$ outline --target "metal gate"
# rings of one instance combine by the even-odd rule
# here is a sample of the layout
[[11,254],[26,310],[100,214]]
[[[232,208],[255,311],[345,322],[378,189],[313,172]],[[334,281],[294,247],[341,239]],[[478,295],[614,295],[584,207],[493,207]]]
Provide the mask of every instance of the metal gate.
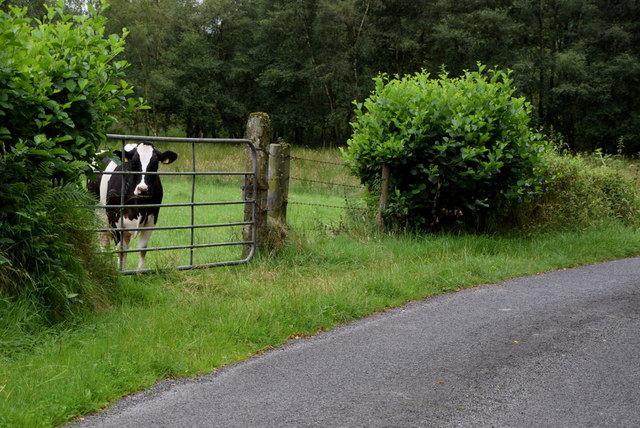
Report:
[[[107,134],[108,139],[121,141],[122,153],[127,142],[143,142],[181,144],[191,144],[191,169],[184,171],[171,171],[145,172],[146,175],[173,176],[182,176],[191,177],[190,201],[156,204],[147,207],[164,207],[159,218],[167,217],[167,211],[171,209],[179,209],[191,211],[184,222],[189,218],[189,224],[181,224],[140,228],[106,228],[94,229],[97,232],[134,231],[181,231],[188,232],[187,242],[165,242],[164,245],[154,246],[158,233],[154,233],[146,249],[133,248],[124,250],[102,250],[100,254],[136,253],[141,251],[174,253],[188,251],[188,263],[178,261],[187,259],[183,256],[172,257],[177,261],[175,267],[165,260],[156,261],[156,269],[129,269],[125,266],[120,272],[124,274],[151,272],[161,269],[171,269],[184,270],[241,264],[251,260],[255,252],[255,220],[256,204],[255,199],[246,198],[245,184],[237,187],[242,193],[242,199],[221,201],[209,200],[196,201],[196,177],[239,176],[254,189],[249,195],[256,195],[256,180],[247,178],[256,176],[257,162],[257,151],[252,141],[247,139],[194,138],[157,137]],[[248,171],[198,171],[196,167],[196,147],[209,144],[246,145],[246,152],[251,162],[252,168]],[[243,206],[243,218],[236,221],[211,222],[207,221],[200,223],[196,221],[196,209],[210,207],[239,206]],[[195,260],[195,251],[225,247],[239,247],[243,247],[241,255],[227,260]],[[202,231],[219,230],[223,228],[241,228],[242,232],[239,239],[213,242],[202,241]],[[120,218],[122,218],[122,211],[126,208],[123,188],[120,205],[95,205],[96,209],[116,208],[121,210]],[[164,191],[164,200],[171,199],[172,186],[163,183]],[[111,175],[139,175],[143,172],[109,171]]]

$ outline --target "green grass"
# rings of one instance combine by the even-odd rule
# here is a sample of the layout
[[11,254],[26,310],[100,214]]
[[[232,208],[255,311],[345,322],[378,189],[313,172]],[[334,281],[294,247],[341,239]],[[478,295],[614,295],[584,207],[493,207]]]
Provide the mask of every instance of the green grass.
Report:
[[[288,244],[275,257],[259,256],[250,264],[214,269],[124,277],[117,302],[98,313],[88,313],[75,321],[40,330],[23,330],[23,337],[16,336],[19,326],[0,326],[0,426],[15,427],[54,426],[108,405],[122,396],[147,387],[164,378],[188,377],[211,371],[286,342],[289,338],[309,335],[364,316],[436,294],[540,272],[640,254],[640,228],[614,221],[581,230],[523,235],[393,235],[372,233],[342,210],[292,204],[288,218],[293,225]],[[292,186],[291,201],[344,205],[344,195],[328,190],[324,185],[303,182]],[[207,183],[203,180],[201,188],[227,199],[238,195],[238,183],[218,181]],[[168,199],[190,198],[190,182],[177,178]],[[184,214],[167,208],[161,211],[162,226],[184,221]],[[348,178],[323,170],[314,174],[312,167],[299,166],[307,177]],[[224,219],[239,214],[225,211],[197,213],[205,218]],[[152,246],[179,240],[156,232],[152,239]],[[349,226],[350,231],[334,233],[335,225]],[[181,260],[152,261],[161,266]],[[183,257],[157,254],[153,257]]]
[[[319,194],[319,191],[303,187],[292,193],[288,213],[289,223],[292,228],[302,231],[344,227],[348,214],[345,210],[338,208],[358,203],[342,192]],[[193,249],[193,260],[189,249],[149,252],[146,259],[148,268],[169,268],[193,264],[217,263],[243,259],[241,245]],[[229,201],[242,201],[241,181],[232,184],[230,179],[225,181],[199,178],[196,183],[195,202]],[[244,222],[244,205],[202,206],[194,208],[194,225],[206,225]],[[242,226],[223,226],[195,229],[193,244],[203,244],[238,243],[243,241]],[[155,231],[148,247],[182,246],[191,244],[191,231],[188,229]],[[165,196],[164,203],[191,203],[192,184],[189,180],[164,177],[164,187],[171,190]],[[164,207],[160,212],[158,226],[190,226],[192,213],[190,207]],[[137,265],[137,253],[131,253],[128,257],[128,269],[135,269]],[[135,238],[131,247],[135,247]]]
[[446,236],[406,237],[382,236],[358,239],[344,235],[297,239],[275,259],[260,258],[248,265],[210,270],[125,278],[123,297],[113,309],[87,318],[79,324],[39,334],[37,342],[25,350],[4,357],[0,364],[0,425],[30,427],[55,425],[104,406],[123,395],[149,386],[162,378],[191,376],[211,371],[287,341],[290,337],[308,335],[389,307],[444,292],[538,272],[640,253],[640,231],[618,226],[534,237]]
[[[298,230],[310,230],[343,228],[349,214],[335,207],[363,207],[360,199],[362,191],[356,178],[346,174],[336,150],[321,151],[299,148],[294,150],[292,161],[290,203],[288,210],[289,225]],[[166,176],[162,178],[165,191],[164,203],[190,203],[193,197],[194,202],[242,201],[243,176],[217,176],[211,177],[197,176],[193,190],[191,176]],[[194,264],[218,263],[243,259],[241,245],[221,247],[177,250],[148,252],[146,268],[169,268]],[[225,144],[204,144],[197,147],[195,171],[212,171],[239,172],[247,170],[243,145]],[[194,207],[194,225],[244,222],[244,205]],[[242,226],[225,226],[213,228],[195,229],[193,244],[237,243],[242,241]],[[191,231],[187,230],[155,231],[148,247],[182,246],[191,244]],[[161,210],[158,226],[186,226],[191,225],[191,207],[166,207]],[[162,150],[171,149],[179,154],[178,162],[169,166],[163,166],[162,171],[188,172],[193,170],[191,144],[163,145]],[[136,269],[138,255],[134,252],[128,256],[128,269]],[[337,183],[337,187],[326,183]]]

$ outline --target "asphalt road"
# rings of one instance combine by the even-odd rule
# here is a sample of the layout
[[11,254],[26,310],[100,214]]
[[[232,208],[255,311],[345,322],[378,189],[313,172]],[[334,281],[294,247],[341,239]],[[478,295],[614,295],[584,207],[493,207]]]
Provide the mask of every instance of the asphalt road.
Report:
[[86,427],[552,427],[640,427],[640,258],[632,258],[521,278],[424,300],[306,339],[298,340],[268,353],[195,380],[165,381],[148,391],[131,396],[104,413],[87,419],[80,424]]

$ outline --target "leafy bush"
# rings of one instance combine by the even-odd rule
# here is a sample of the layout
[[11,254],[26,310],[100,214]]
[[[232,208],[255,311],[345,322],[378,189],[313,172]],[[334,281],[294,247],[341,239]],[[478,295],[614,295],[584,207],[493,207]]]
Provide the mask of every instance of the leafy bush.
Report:
[[90,169],[89,165],[110,124],[114,122],[116,113],[136,110],[140,102],[126,96],[132,93],[132,88],[122,79],[127,62],[114,60],[124,49],[124,39],[116,35],[104,37],[105,18],[96,13],[93,17],[64,15],[62,1],[55,7],[47,7],[48,13],[41,22],[25,18],[26,9],[12,8],[10,13],[0,12],[0,42],[4,48],[0,52],[0,115],[2,122],[0,133],[3,159],[18,179],[31,176],[36,166],[47,165],[46,174],[53,179],[71,181]]
[[[107,306],[117,283],[117,276],[111,260],[96,254],[98,248],[96,234],[88,229],[98,226],[93,212],[76,206],[95,203],[88,193],[74,184],[52,186],[48,180],[37,178],[26,184],[25,192],[31,196],[21,209],[11,229],[20,231],[13,234],[9,245],[3,245],[0,251],[0,297],[18,297],[31,301],[33,310],[49,321],[59,320],[70,314],[79,302],[84,307],[98,308]],[[14,241],[19,236],[24,239]]]
[[577,155],[561,154],[551,151],[547,155],[548,173],[556,178],[543,186],[542,192],[531,201],[516,211],[518,222],[525,230],[555,230],[578,229],[594,226],[614,220],[620,221],[626,224],[640,224],[640,175],[632,170],[636,164],[626,164],[623,160],[604,156],[599,152],[589,155]]
[[80,184],[109,125],[115,121],[116,114],[134,110],[139,107],[140,101],[126,98],[133,91],[122,78],[126,62],[114,60],[123,51],[124,40],[116,35],[104,36],[105,18],[92,9],[92,16],[71,16],[63,13],[64,2],[60,1],[53,7],[47,7],[48,14],[40,21],[25,18],[26,10],[12,7],[9,12],[0,11],[0,154],[0,298],[13,299],[27,294],[35,298],[34,302],[59,315],[68,311],[70,300],[88,297],[86,293],[79,297],[80,290],[88,290],[82,283],[92,279],[92,237],[81,231],[92,226],[91,218],[74,206],[87,199]]
[[461,78],[451,78],[443,73],[435,80],[426,72],[400,78],[391,79],[384,75],[375,79],[375,89],[363,103],[356,103],[354,131],[344,155],[352,170],[371,191],[373,195],[378,196],[381,166],[387,164],[390,169],[390,203],[386,215],[417,227],[442,227],[461,226],[483,229],[507,213],[512,206],[531,199],[540,189],[545,180],[542,169],[546,144],[541,135],[529,128],[531,106],[522,98],[515,98],[509,73],[495,70],[485,71],[486,67],[480,65],[477,72],[465,72]]

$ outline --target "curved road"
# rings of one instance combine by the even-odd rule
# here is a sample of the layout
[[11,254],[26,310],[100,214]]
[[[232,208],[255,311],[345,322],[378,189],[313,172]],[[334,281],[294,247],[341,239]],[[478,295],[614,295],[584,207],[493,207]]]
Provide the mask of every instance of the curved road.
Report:
[[104,413],[86,419],[80,426],[92,427],[372,427],[640,427],[640,258],[632,258],[521,278],[424,300],[306,339],[302,339],[252,359],[193,380],[163,382],[151,390],[129,397]]

